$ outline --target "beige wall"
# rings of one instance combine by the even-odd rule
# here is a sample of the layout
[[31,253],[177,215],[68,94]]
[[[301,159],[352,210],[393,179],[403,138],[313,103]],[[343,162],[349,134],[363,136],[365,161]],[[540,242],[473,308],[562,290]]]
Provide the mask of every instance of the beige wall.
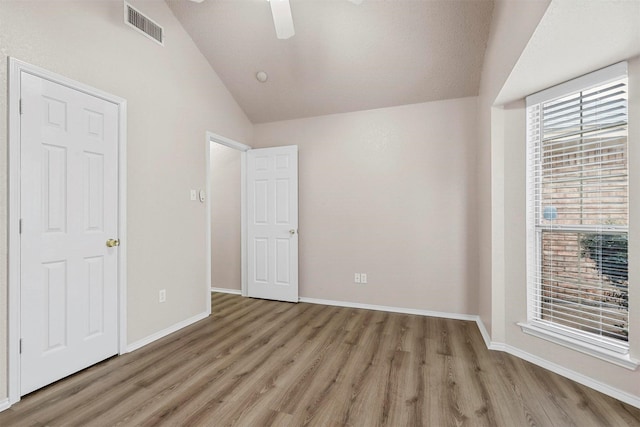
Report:
[[[474,223],[474,179],[476,98],[465,98],[438,102],[256,125],[254,129],[253,147],[263,147],[294,144],[299,145],[300,295],[306,297],[467,314],[477,313],[472,244],[476,238]],[[353,284],[354,272],[368,273],[368,285]]]
[[[523,333],[517,323],[527,321],[526,294],[526,150],[524,97],[535,87],[541,89],[548,86],[550,78],[556,84],[622,60],[629,59],[629,97],[630,239],[629,260],[640,259],[640,203],[633,196],[640,168],[640,155],[633,149],[640,138],[640,129],[634,111],[640,110],[640,92],[637,88],[640,76],[640,29],[637,25],[640,9],[640,2],[590,2],[586,8],[584,2],[562,0],[551,3],[529,43],[522,53],[514,70],[501,88],[502,97],[512,102],[492,110],[491,147],[493,260],[492,293],[493,340],[530,357],[541,359],[561,369],[572,371],[591,381],[596,381],[611,391],[625,393],[628,400],[640,400],[640,370],[632,371]],[[631,286],[629,299],[630,325],[638,324],[640,301],[640,294]],[[632,357],[640,358],[640,330],[631,326],[628,331]],[[640,276],[640,264],[629,262],[630,283]],[[563,56],[562,52],[581,50],[586,43],[590,55]],[[522,68],[521,64],[546,64],[544,73],[537,73],[534,65]]]
[[[128,103],[128,231],[128,341],[132,343],[205,311],[206,290],[205,204],[189,201],[189,188],[205,188],[205,131],[211,131],[247,143],[251,134],[251,124],[165,4],[157,1],[137,1],[133,3],[163,26],[167,35],[165,47],[161,47],[123,24],[122,1],[35,2],[0,1],[0,117],[6,117],[7,57],[12,56],[127,99]],[[7,273],[7,240],[5,227],[0,227],[0,312],[6,313]],[[0,317],[0,399],[6,395],[6,314]],[[0,223],[7,223],[7,175],[0,177]],[[0,170],[7,171],[6,120],[0,121]],[[167,289],[167,303],[158,304],[158,289]]]
[[211,193],[211,253],[212,257],[211,264],[212,274],[211,287],[241,290],[241,167],[241,151],[237,150],[215,143],[211,143],[211,173],[210,177]]
[[504,245],[504,237],[492,224],[499,212],[504,212],[500,207],[503,203],[500,195],[503,181],[492,178],[492,161],[494,157],[500,158],[501,154],[491,143],[492,131],[495,138],[500,138],[499,126],[492,127],[492,122],[501,123],[500,114],[492,114],[494,102],[548,6],[551,0],[497,0],[494,5],[492,25],[484,61],[478,101],[478,127],[476,137],[478,146],[477,169],[477,221],[475,225],[478,230],[478,274],[477,278],[479,309],[480,317],[493,338],[504,336],[503,318],[504,320],[504,295],[500,289],[494,289],[496,277],[502,274],[500,268],[496,269],[494,265],[503,265]]

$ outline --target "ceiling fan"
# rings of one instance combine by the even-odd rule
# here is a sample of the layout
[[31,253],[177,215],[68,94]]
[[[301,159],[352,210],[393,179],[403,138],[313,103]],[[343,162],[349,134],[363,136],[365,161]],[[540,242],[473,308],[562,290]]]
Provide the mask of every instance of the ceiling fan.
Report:
[[[287,39],[291,37],[295,34],[295,30],[289,0],[267,0],[270,4],[273,19],[277,37],[279,39]],[[364,0],[347,0],[357,5],[361,4]],[[205,0],[191,0],[192,2],[201,3]]]
[[270,4],[276,33],[278,39],[287,39],[293,36],[295,32],[291,11],[289,0],[268,0]]

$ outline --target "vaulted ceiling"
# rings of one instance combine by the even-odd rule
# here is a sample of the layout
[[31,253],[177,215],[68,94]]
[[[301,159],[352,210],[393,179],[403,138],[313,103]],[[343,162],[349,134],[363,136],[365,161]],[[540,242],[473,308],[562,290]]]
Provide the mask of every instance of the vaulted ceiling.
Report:
[[[359,5],[347,0],[291,0],[291,8],[296,34],[288,40],[277,40],[268,0],[205,0],[201,3],[183,0],[166,0],[170,7],[252,122],[259,123],[478,95],[483,58],[490,27],[493,4],[491,0],[365,0]],[[267,72],[268,80],[263,84],[255,78],[258,71]]]

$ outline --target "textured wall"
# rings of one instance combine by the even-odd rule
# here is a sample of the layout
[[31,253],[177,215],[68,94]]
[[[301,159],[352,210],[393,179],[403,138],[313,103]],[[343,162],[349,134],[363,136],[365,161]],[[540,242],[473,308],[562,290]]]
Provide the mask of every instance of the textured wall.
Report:
[[[254,148],[294,144],[299,145],[300,295],[306,297],[467,314],[477,313],[475,294],[476,272],[472,269],[476,236],[473,187],[475,151],[476,97],[264,124],[254,126]],[[355,272],[368,274],[368,285],[353,284]]]
[[[128,341],[132,343],[205,311],[207,297],[205,235],[206,217],[203,203],[189,201],[189,188],[205,188],[205,132],[210,131],[244,142],[251,137],[251,124],[165,4],[157,1],[137,1],[132,3],[163,26],[167,35],[165,47],[161,47],[123,24],[123,4],[117,1],[67,1],[35,2],[1,1],[0,6],[0,117],[6,117],[7,57],[12,56],[124,98],[128,100],[128,240]],[[6,313],[7,273],[6,230],[3,226],[0,230],[0,312]],[[0,399],[6,395],[6,315],[0,317]],[[0,179],[0,222],[6,224],[7,181],[5,173]],[[6,120],[0,120],[0,170],[6,171]],[[167,289],[167,303],[158,304],[158,289]]]
[[241,290],[241,204],[241,152],[237,150],[215,143],[211,143],[211,232],[211,252],[212,256],[211,265],[212,274],[211,287]]
[[[503,203],[499,195],[503,181],[492,181],[491,171],[492,162],[500,161],[501,153],[491,148],[492,120],[499,121],[499,117],[492,117],[492,108],[495,100],[549,4],[551,0],[530,0],[526,1],[498,0],[494,5],[492,24],[485,56],[478,100],[478,127],[476,137],[478,148],[476,177],[477,227],[479,235],[477,252],[478,272],[476,297],[479,303],[479,313],[483,322],[495,340],[495,331],[500,342],[504,336],[504,327],[500,319],[504,319],[504,296],[502,291],[493,287],[496,278],[492,270],[494,256],[501,258],[503,254],[503,244],[492,243],[492,238],[498,242],[503,241],[503,237],[492,230],[492,205],[497,204],[497,209],[504,211],[499,206]],[[496,311],[498,320],[494,330],[493,312]],[[500,136],[494,130],[494,137]],[[495,296],[495,303],[491,302]]]

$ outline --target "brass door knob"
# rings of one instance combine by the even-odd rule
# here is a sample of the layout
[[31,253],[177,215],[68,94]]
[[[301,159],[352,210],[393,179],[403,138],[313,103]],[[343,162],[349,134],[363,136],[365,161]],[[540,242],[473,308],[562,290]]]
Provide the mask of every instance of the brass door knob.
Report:
[[106,246],[109,247],[113,247],[118,246],[120,245],[120,241],[117,239],[108,239],[106,243]]
[[289,232],[292,236],[293,235],[296,233],[296,230],[294,229],[290,229]]

